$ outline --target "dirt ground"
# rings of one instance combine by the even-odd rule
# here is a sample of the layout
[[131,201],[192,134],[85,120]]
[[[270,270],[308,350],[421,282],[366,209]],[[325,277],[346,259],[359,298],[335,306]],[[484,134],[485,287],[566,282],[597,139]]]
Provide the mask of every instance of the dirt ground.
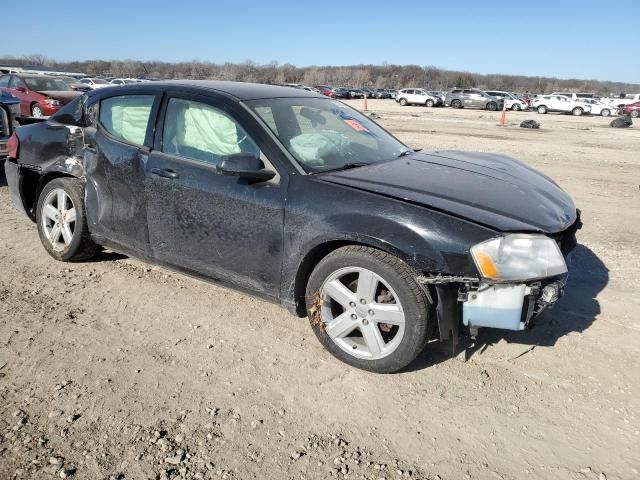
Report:
[[[266,479],[348,478],[353,479],[640,479],[640,242],[640,123],[627,130],[608,128],[610,119],[508,112],[508,127],[498,127],[499,112],[401,107],[392,101],[372,100],[368,108],[380,116],[379,122],[414,148],[494,151],[514,156],[551,176],[572,195],[584,216],[567,295],[528,332],[482,331],[478,342],[452,358],[442,345],[433,345],[404,373],[382,376],[351,369],[324,352],[304,319],[295,318],[279,307],[236,292],[111,253],[82,264],[61,264],[48,257],[40,244],[35,226],[11,207],[4,177],[0,176],[0,478],[157,479],[179,478]],[[530,117],[542,123],[541,130],[520,129],[519,122]]]

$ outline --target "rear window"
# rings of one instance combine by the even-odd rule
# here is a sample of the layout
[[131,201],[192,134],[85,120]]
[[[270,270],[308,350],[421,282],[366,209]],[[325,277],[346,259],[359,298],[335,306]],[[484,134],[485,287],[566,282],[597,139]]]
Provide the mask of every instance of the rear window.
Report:
[[154,100],[154,95],[128,95],[103,99],[100,103],[99,118],[99,123],[109,134],[133,144],[138,145],[143,145],[145,139],[151,111]]

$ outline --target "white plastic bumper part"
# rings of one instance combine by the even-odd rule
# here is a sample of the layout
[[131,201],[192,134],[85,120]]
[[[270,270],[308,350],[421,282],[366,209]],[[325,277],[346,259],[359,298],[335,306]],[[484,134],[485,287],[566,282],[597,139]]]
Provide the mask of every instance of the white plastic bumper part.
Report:
[[533,302],[527,302],[527,312],[523,313],[524,301],[525,297],[533,293],[532,288],[522,284],[497,284],[495,285],[481,285],[478,291],[470,292],[467,301],[463,302],[463,324],[473,328],[486,327],[510,330],[524,330],[528,321],[533,314]]

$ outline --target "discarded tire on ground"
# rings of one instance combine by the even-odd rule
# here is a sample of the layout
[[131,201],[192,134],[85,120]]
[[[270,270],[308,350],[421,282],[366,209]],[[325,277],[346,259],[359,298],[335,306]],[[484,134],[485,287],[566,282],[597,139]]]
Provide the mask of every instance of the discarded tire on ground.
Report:
[[534,120],[526,120],[522,122],[521,122],[520,126],[521,128],[538,129],[540,128],[540,124]]
[[614,128],[624,128],[631,127],[633,123],[633,121],[628,117],[620,117],[615,119],[610,122],[610,126]]

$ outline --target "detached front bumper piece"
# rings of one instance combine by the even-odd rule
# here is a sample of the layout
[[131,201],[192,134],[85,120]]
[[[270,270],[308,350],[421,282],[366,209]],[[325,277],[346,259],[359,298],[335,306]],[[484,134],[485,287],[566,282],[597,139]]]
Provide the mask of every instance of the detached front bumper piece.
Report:
[[562,296],[566,282],[566,276],[551,282],[536,284],[480,284],[478,290],[468,291],[466,300],[462,302],[462,323],[471,329],[486,327],[518,331],[526,329],[533,317],[546,308],[551,306]]

